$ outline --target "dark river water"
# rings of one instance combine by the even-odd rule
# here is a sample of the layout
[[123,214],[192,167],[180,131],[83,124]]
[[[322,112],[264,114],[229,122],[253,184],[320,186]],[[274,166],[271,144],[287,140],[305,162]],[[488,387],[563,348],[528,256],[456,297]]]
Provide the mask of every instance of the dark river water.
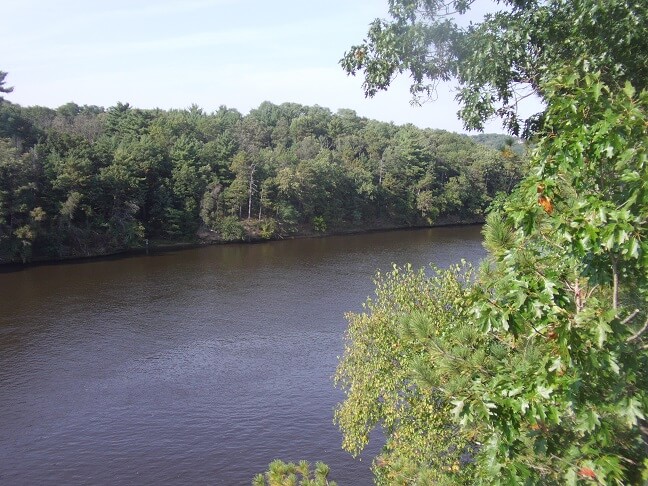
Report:
[[255,473],[262,472],[273,459],[323,461],[332,467],[331,477],[342,486],[371,484],[370,462],[380,445],[375,443],[359,461],[340,449],[341,434],[332,422],[332,409],[343,398],[330,379],[343,348],[346,311],[359,311],[365,298],[373,293],[372,277],[377,269],[389,270],[392,263],[425,266],[431,261],[442,267],[464,258],[474,262],[483,257],[479,226],[378,233],[244,245],[216,246],[154,255],[0,270],[0,484],[17,485],[137,485],[194,484],[249,485]]

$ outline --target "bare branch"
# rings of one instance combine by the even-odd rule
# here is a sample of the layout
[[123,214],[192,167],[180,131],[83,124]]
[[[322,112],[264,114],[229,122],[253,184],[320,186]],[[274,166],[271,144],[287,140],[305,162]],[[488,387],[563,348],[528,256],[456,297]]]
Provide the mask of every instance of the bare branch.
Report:
[[612,268],[613,286],[612,305],[615,312],[618,308],[618,300],[619,284],[618,277],[617,258],[613,256],[611,259],[612,261]]
[[635,309],[632,313],[627,316],[621,323],[623,325],[624,325],[628,323],[640,312],[639,309]]
[[[634,334],[625,342],[630,343],[638,339],[648,328],[648,317],[641,328]],[[637,312],[639,311],[634,311]]]
[[591,287],[587,293],[586,298],[588,299],[593,295],[594,291],[598,289],[598,285],[595,285]]

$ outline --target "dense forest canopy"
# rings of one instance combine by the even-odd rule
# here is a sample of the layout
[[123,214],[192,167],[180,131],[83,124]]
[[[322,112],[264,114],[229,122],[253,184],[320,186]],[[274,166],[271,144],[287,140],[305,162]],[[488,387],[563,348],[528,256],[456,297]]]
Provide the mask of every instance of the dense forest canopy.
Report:
[[486,207],[499,192],[509,192],[520,177],[521,159],[518,142],[495,136],[480,144],[466,136],[408,125],[400,126],[359,117],[350,109],[333,113],[324,107],[265,102],[245,115],[224,106],[209,114],[195,106],[181,110],[142,110],[121,103],[109,108],[68,104],[55,109],[38,106],[24,107],[5,101],[0,106],[0,262],[102,254],[140,246],[146,240],[185,241],[207,240],[218,241],[282,237],[297,233],[324,233],[328,231],[483,221]]

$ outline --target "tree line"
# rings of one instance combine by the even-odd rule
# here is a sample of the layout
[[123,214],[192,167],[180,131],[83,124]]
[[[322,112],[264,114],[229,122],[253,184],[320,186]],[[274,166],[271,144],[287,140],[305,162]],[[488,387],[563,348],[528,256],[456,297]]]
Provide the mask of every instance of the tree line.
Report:
[[278,238],[298,234],[321,234],[332,231],[483,221],[485,208],[501,192],[509,192],[521,176],[522,146],[514,137],[486,136],[479,144],[467,136],[408,125],[400,126],[359,117],[353,110],[342,109],[334,113],[324,107],[264,102],[246,115],[224,106],[209,114],[196,106],[181,110],[139,109],[123,103],[107,108],[69,103],[56,109],[39,106],[26,107],[0,100],[0,263],[104,254],[142,246],[144,242],[197,241],[225,241]]

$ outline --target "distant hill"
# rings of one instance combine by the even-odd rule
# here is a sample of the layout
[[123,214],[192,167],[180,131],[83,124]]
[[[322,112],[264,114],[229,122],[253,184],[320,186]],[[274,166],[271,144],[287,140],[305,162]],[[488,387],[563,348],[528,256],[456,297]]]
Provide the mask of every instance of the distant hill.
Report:
[[475,142],[496,150],[501,150],[506,146],[510,146],[512,151],[519,155],[523,155],[525,152],[525,144],[523,140],[509,135],[491,133],[487,134],[483,134],[471,135],[470,138]]

